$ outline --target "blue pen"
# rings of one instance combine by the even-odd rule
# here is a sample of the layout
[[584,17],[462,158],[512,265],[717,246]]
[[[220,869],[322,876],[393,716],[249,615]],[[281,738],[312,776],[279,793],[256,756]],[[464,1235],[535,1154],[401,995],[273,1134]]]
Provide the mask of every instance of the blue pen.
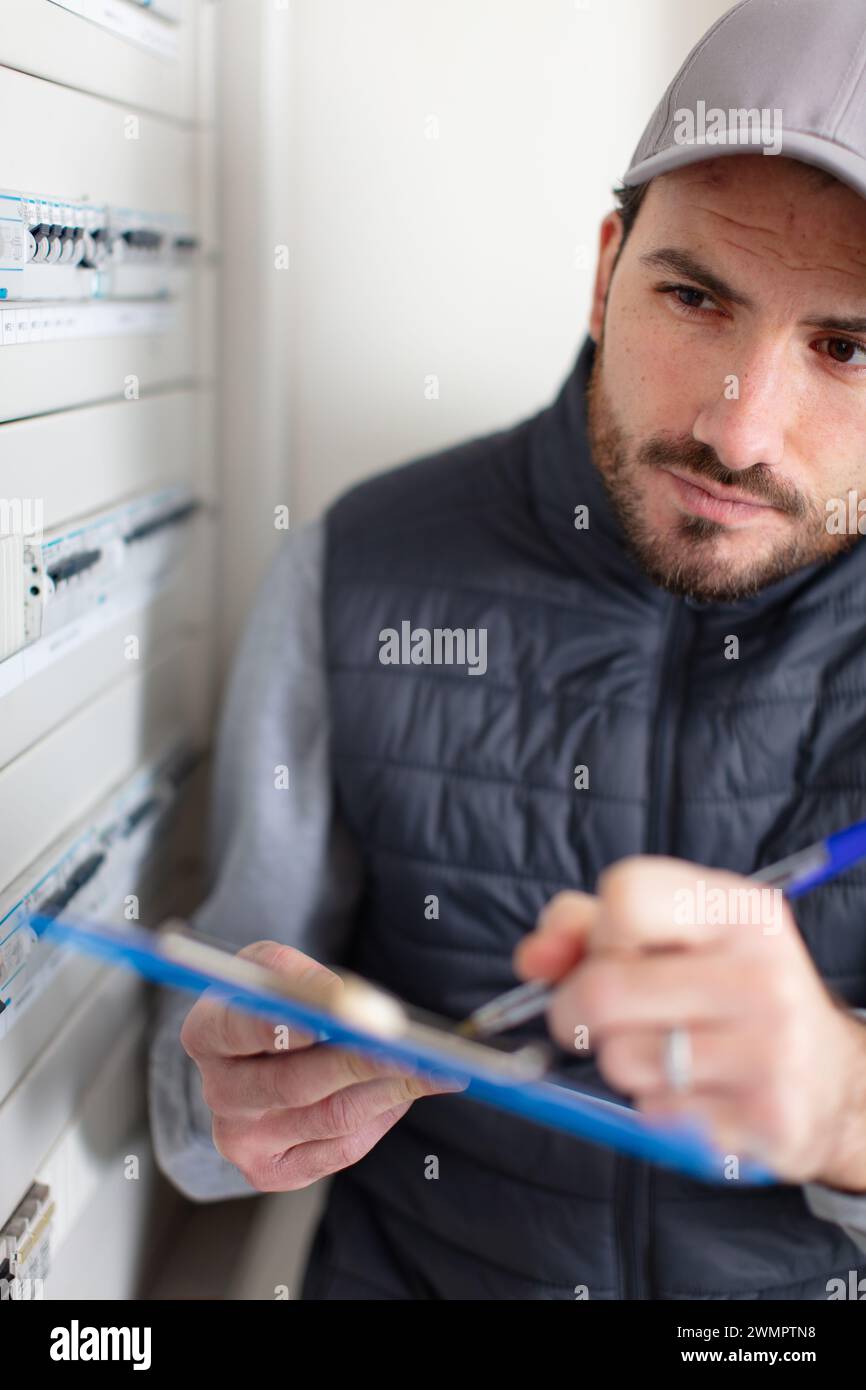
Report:
[[[780,890],[790,899],[796,899],[822,884],[835,878],[866,856],[866,820],[862,820],[751,875],[750,881]],[[551,1000],[553,987],[549,982],[537,980],[519,986],[496,997],[472,1013],[459,1028],[465,1037],[480,1038],[493,1037],[521,1023],[545,1013]]]

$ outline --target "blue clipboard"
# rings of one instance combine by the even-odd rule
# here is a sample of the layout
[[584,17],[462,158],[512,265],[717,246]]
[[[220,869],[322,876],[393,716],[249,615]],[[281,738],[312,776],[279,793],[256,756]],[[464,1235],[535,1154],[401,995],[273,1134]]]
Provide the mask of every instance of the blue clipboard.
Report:
[[[545,1078],[547,1050],[530,1045],[512,1051],[502,1042],[491,1044],[463,1038],[452,1021],[421,1013],[340,967],[330,967],[343,979],[349,1004],[336,1015],[308,1002],[278,974],[250,961],[242,960],[230,949],[170,922],[158,930],[35,916],[30,921],[37,936],[132,969],[159,984],[196,993],[215,989],[236,1007],[319,1035],[321,1041],[349,1047],[431,1073],[469,1083],[462,1094],[510,1113],[710,1183],[730,1182],[725,1159],[709,1142],[695,1122],[654,1123],[633,1109],[575,1089],[563,1080]],[[758,1163],[741,1157],[737,1180],[754,1186],[777,1182],[775,1175]],[[381,1019],[363,1006],[369,995],[392,1003]]]

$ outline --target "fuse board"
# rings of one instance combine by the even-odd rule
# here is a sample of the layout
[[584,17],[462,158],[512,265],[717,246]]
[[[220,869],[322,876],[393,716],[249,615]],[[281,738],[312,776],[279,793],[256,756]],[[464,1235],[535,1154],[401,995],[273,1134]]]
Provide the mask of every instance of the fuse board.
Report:
[[[0,819],[0,1109],[6,1159],[0,1172],[0,1301],[51,1296],[51,1253],[86,1214],[109,1154],[87,1160],[87,1181],[71,1179],[84,1112],[112,1110],[116,1145],[141,1118],[144,1081],[131,1041],[144,1028],[146,987],[128,979],[116,988],[110,969],[40,940],[31,918],[64,913],[147,925],[149,905],[162,893],[178,805],[207,743],[214,696],[214,561],[219,499],[213,449],[215,294],[213,0],[0,0],[0,123],[16,137],[0,146]],[[98,995],[110,1003],[95,1013],[86,1002]],[[119,1017],[128,1043],[117,1046]],[[131,1211],[130,1234],[142,1223]]]
[[138,920],[135,887],[139,885],[139,876],[175,807],[177,794],[194,761],[194,754],[180,733],[158,760],[140,770],[90,813],[84,822],[49,851],[0,898],[0,1039],[47,986],[54,972],[65,958],[63,950],[39,940],[30,922],[34,918],[49,918],[64,912],[95,920]]
[[154,0],[153,4],[145,0],[131,0],[128,4],[110,0],[52,0],[61,8],[83,17],[115,34],[135,42],[167,58],[177,58],[179,38],[176,27],[181,17],[181,0]]

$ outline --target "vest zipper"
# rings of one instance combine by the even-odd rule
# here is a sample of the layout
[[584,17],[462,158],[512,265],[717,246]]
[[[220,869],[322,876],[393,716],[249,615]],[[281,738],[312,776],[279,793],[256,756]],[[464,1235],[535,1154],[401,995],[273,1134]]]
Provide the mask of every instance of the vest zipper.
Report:
[[[675,849],[672,823],[676,734],[683,706],[687,671],[685,659],[694,625],[693,614],[681,599],[673,599],[667,619],[660,663],[657,701],[654,713],[648,777],[649,800],[645,849],[648,854],[674,853]],[[614,1198],[618,1239],[622,1257],[623,1299],[646,1300],[654,1297],[651,1269],[652,1221],[654,1174],[652,1165],[618,1154],[615,1175]]]

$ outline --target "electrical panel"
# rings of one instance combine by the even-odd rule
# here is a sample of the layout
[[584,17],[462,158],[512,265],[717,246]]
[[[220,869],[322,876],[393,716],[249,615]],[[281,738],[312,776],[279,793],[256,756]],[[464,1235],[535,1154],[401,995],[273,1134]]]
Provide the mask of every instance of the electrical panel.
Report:
[[189,772],[195,754],[180,734],[152,764],[140,769],[91,813],[77,829],[52,848],[0,897],[0,1038],[38,998],[65,957],[62,949],[39,939],[30,922],[35,918],[50,918],[69,911],[88,919],[123,920],[124,908],[134,913],[127,920],[137,920],[133,889],[175,806],[177,793]]
[[0,124],[16,138],[0,143],[0,824],[0,1118],[5,1140],[0,1176],[0,1299],[14,1301],[50,1287],[50,1253],[73,1227],[108,1155],[81,1160],[82,1106],[114,1114],[113,1144],[142,1117],[143,1074],[116,1039],[144,1030],[145,986],[39,938],[31,919],[65,913],[116,921],[142,921],[163,885],[176,808],[208,740],[213,691],[215,535],[219,500],[213,449],[215,311],[212,52],[213,0],[0,0]]
[[34,1183],[11,1217],[0,1230],[0,1300],[23,1301],[39,1296],[49,1269],[51,1230],[55,1207],[47,1184]]
[[[8,634],[5,645],[0,641],[0,693],[67,648],[67,641],[48,642],[76,622],[78,642],[110,620],[117,609],[141,600],[141,589],[155,595],[181,564],[186,542],[185,534],[200,505],[184,486],[178,486],[139,497],[95,515],[77,519],[42,536],[31,532],[5,538],[4,570],[9,580],[8,589],[0,588],[0,629]],[[7,674],[1,667],[12,655],[38,643],[40,650],[13,666]]]
[[7,65],[50,81],[128,104],[131,109],[142,108],[187,121],[195,119],[204,76],[200,9],[195,0],[147,4],[129,0],[0,0],[0,25],[3,31],[3,60]]
[[[2,65],[4,0],[0,0],[0,124],[27,136],[3,143],[0,177],[0,421],[28,418],[97,401],[137,401],[149,393],[195,379],[198,368],[199,317],[211,288],[202,268],[197,168],[203,141],[186,122],[127,106]],[[73,23],[85,53],[94,27],[79,18]],[[60,13],[50,0],[31,0],[29,10]],[[115,8],[131,7],[131,0],[115,0]]]
[[103,206],[58,202],[37,194],[0,190],[0,300],[66,300],[154,298],[180,294],[196,245],[194,233],[177,218]]
[[114,0],[52,0],[61,8],[83,17],[123,37],[131,40],[167,58],[176,58],[178,50],[178,36],[176,27],[181,11],[180,0],[152,0],[131,0],[131,4],[119,4]]

